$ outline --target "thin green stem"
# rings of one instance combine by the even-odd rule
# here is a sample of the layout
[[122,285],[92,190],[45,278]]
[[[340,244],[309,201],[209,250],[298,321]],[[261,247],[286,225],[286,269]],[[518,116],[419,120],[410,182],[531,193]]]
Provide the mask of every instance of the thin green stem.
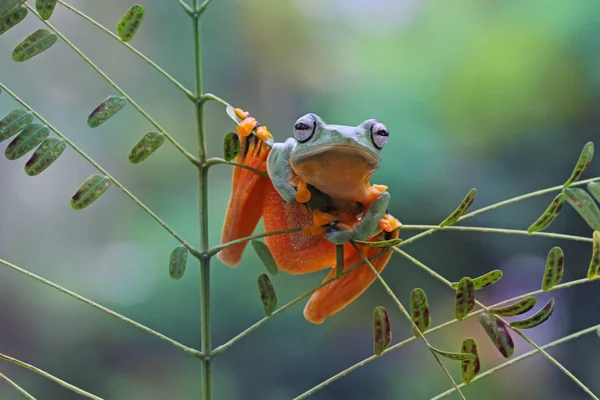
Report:
[[70,390],[78,394],[94,400],[101,400],[103,399],[90,393],[56,377],[34,366],[4,354],[0,353],[0,359],[2,359],[34,372],[48,379],[53,381],[61,386]]
[[213,247],[208,250],[207,253],[210,257],[218,253],[224,249],[241,243],[256,239],[265,237],[290,233],[300,232],[303,228],[291,228],[289,229],[275,231],[265,232],[242,238],[238,239],[222,244]]
[[[347,368],[335,375],[331,377],[299,396],[295,400],[303,399],[343,377],[363,366],[381,357],[373,355]],[[539,290],[527,293],[504,300],[488,307],[493,308],[502,306],[522,299],[527,297],[562,289],[591,282],[596,280],[600,280],[600,276],[591,280],[586,278],[564,283],[556,286],[547,291]],[[458,323],[472,317],[474,317],[485,311],[482,308],[469,314],[462,320],[455,319],[441,324],[429,329],[422,334],[427,335]],[[412,336],[392,346],[391,346],[382,353],[382,355],[397,350],[418,339],[416,336]],[[532,352],[537,354],[537,349]],[[460,388],[465,385],[459,385]]]
[[213,94],[209,93],[206,93],[201,96],[201,100],[202,102],[211,101],[216,102],[226,107],[231,106],[228,102],[220,98]]
[[204,356],[199,351],[184,345],[150,328],[124,316],[93,301],[42,277],[28,271],[3,259],[0,259],[0,264],[29,277],[43,284],[53,288],[78,300],[116,318],[127,323],[177,347],[189,354],[202,359]]
[[3,379],[10,385],[19,392],[26,398],[30,400],[37,400],[33,396],[20,386],[16,383],[10,379],[4,374],[0,373],[0,379]]
[[183,92],[190,100],[195,101],[195,95],[162,68],[134,47],[127,43],[122,41],[119,36],[114,33],[106,27],[98,22],[94,19],[62,0],[58,0],[58,3],[98,28],[124,46],[148,64]]
[[[489,376],[498,371],[539,353],[537,349],[535,349],[509,360],[474,377],[470,383],[470,384],[487,376]],[[540,347],[544,350],[580,337],[587,334],[592,333],[600,329],[600,324],[579,331]],[[447,391],[440,394],[432,398],[431,400],[439,400],[448,396],[456,390],[452,388]],[[459,387],[463,388],[467,384],[461,383]]]
[[528,236],[540,237],[585,242],[593,242],[593,238],[546,232],[538,232],[530,233],[525,230],[490,228],[482,227],[460,226],[449,226],[441,227],[434,225],[402,225],[402,230],[409,230],[458,231],[472,232],[493,233]]
[[200,257],[200,252],[192,246],[143,203],[108,172],[63,134],[36,111],[1,82],[0,87],[44,124],[53,132],[62,139],[72,148],[101,173],[110,179],[110,181],[149,215],[177,240],[189,250],[196,257]]
[[198,7],[198,12],[197,10],[198,16],[201,16],[205,11],[212,0],[204,0],[202,4]]
[[[519,330],[511,327],[511,329],[531,345],[546,358],[556,366],[567,376],[579,386],[593,399],[598,400],[591,390],[577,378],[565,367],[558,361],[546,352],[532,340],[529,338]],[[452,283],[421,262],[400,249],[395,250],[414,264],[429,273],[437,279],[453,290]],[[475,303],[487,311],[489,310],[486,306],[477,300],[475,300]],[[509,327],[509,323],[502,318],[498,317],[501,320]]]
[[418,333],[418,335],[425,343],[440,366],[451,382],[456,391],[458,392],[462,399],[467,400],[447,368],[442,361],[437,353],[433,349],[427,338],[423,334],[403,305],[379,273],[359,247],[355,243],[351,243],[355,250],[369,267],[378,280],[382,285],[387,293],[392,299],[403,314],[412,325],[414,330]]
[[194,164],[198,166],[199,162],[194,155],[189,152],[180,144],[156,121],[145,111],[122,89],[107,75],[88,57],[47,20],[43,20],[34,8],[27,3],[23,4],[35,15],[51,30],[62,40],[95,71],[105,80],[122,96],[142,115],[169,141],[187,158]]
[[215,165],[224,164],[226,164],[243,168],[247,169],[256,173],[257,174],[264,176],[268,178],[269,177],[267,173],[267,172],[254,168],[250,166],[232,161],[227,161],[221,158],[214,157],[209,159],[208,159],[205,164],[206,168],[209,168]]
[[191,7],[183,0],[178,0],[179,4],[181,5],[183,9],[189,16],[193,16],[193,12],[194,13]]

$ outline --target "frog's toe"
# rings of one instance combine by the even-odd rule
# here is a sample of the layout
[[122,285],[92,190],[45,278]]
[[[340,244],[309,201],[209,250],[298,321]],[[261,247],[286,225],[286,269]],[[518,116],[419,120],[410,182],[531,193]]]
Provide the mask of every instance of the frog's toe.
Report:
[[343,244],[349,242],[354,239],[356,233],[353,229],[349,229],[336,221],[330,223],[327,229],[324,234],[326,239],[335,244]]

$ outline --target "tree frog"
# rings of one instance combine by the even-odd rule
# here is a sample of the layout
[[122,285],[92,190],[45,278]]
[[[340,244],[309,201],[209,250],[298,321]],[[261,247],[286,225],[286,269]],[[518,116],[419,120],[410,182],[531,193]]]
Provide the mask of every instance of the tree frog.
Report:
[[[332,267],[325,281],[335,277],[336,252],[335,245],[344,245],[344,271],[361,263],[362,259],[349,242],[353,240],[381,241],[398,238],[401,223],[386,212],[390,197],[384,185],[370,185],[371,175],[376,171],[381,161],[380,153],[388,140],[389,132],[383,124],[373,119],[368,120],[355,127],[327,124],[318,116],[311,113],[299,118],[294,125],[294,136],[283,143],[272,143],[271,135],[266,127],[259,124],[246,112],[236,108],[239,119],[237,130],[240,136],[240,150],[235,162],[269,173],[267,177],[248,169],[236,166],[233,171],[232,194],[229,201],[222,237],[224,243],[251,235],[261,218],[266,232],[297,228],[302,231],[265,237],[265,242],[273,255],[279,269],[292,274],[303,274]],[[360,295],[374,281],[375,276],[368,265],[362,265],[316,291],[305,306],[304,315],[308,321],[318,324],[345,307]],[[391,257],[391,249],[358,245],[379,272],[383,269]],[[242,243],[223,249],[217,256],[226,265],[237,266],[247,243]]]

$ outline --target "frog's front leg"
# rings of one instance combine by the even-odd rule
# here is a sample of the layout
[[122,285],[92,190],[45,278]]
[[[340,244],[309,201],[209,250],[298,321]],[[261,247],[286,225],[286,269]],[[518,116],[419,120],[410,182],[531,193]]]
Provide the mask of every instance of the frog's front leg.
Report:
[[385,218],[390,199],[389,193],[385,191],[379,191],[376,187],[372,187],[370,191],[376,199],[372,202],[364,214],[360,221],[353,226],[349,226],[336,222],[331,223],[329,228],[325,233],[325,237],[334,244],[342,244],[354,240],[365,240],[374,236],[380,230],[380,221]]
[[295,139],[290,138],[283,143],[275,143],[272,148],[267,159],[267,170],[274,187],[282,198],[288,203],[296,203],[297,191],[291,183],[293,176],[293,172],[290,163],[290,157],[297,143]]

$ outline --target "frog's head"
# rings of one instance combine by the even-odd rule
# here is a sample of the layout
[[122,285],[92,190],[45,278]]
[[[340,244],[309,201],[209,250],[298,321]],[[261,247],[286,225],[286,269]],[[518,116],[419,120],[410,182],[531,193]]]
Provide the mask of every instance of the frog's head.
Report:
[[328,125],[316,114],[309,113],[297,120],[294,126],[294,136],[297,144],[291,156],[292,163],[298,165],[308,161],[316,161],[323,158],[340,157],[353,160],[353,162],[362,164],[368,169],[377,170],[381,160],[380,154],[388,139],[389,133],[386,126],[374,119],[367,120],[355,127],[339,125]]

